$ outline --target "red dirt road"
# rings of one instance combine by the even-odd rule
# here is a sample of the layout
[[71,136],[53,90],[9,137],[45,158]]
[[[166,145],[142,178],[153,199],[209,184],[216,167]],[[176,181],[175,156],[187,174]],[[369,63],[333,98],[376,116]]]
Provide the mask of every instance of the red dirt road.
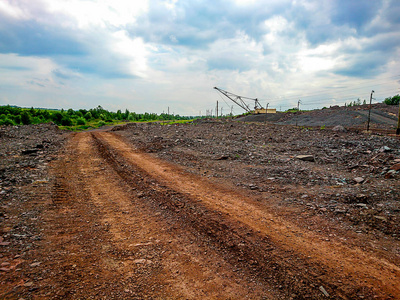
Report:
[[31,298],[90,299],[277,299],[353,299],[357,298],[400,299],[400,268],[377,253],[341,243],[339,238],[327,238],[297,225],[260,203],[250,195],[239,191],[231,184],[219,185],[206,178],[187,173],[184,169],[138,150],[115,132],[76,133],[70,139],[64,153],[53,166],[56,180],[51,196],[43,196],[49,209],[46,213],[43,228],[44,237],[36,255],[46,257],[41,264],[42,271],[39,291]]

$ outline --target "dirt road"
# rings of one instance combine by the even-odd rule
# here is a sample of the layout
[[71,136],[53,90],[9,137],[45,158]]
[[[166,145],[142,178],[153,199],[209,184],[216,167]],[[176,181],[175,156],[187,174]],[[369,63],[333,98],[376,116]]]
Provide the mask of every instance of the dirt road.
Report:
[[207,178],[187,173],[182,168],[140,151],[117,133],[100,131],[73,134],[64,152],[52,167],[55,177],[50,199],[45,193],[42,198],[48,208],[43,221],[43,239],[36,255],[44,258],[40,263],[40,289],[32,291],[31,298],[90,299],[268,299],[353,299],[357,298],[400,299],[400,268],[374,251],[344,244],[337,238],[330,238],[296,225],[275,211],[271,211],[251,196],[228,184],[220,185]]

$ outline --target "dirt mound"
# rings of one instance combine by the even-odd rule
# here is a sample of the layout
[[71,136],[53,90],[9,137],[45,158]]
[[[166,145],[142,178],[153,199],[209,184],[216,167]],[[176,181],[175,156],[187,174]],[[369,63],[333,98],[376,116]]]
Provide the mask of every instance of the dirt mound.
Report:
[[[262,115],[252,115],[241,117],[235,120],[246,122],[270,122],[283,125],[314,126],[326,126],[331,127],[339,125],[346,127],[366,127],[369,111],[369,105],[359,105],[361,106],[349,107],[335,107],[319,110],[307,111],[303,111],[295,113],[281,113]],[[381,128],[394,129],[397,125],[397,121],[398,107],[384,104],[373,104],[370,117],[370,128]]]

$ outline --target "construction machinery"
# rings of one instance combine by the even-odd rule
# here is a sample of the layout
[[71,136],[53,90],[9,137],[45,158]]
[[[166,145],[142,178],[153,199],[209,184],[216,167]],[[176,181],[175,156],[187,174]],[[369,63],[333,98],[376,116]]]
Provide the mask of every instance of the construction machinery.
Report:
[[[262,113],[276,113],[276,109],[267,109],[263,108],[257,98],[252,98],[241,96],[235,94],[221,89],[217,87],[213,87],[215,89],[232,101],[247,112],[250,113],[257,113],[255,114]],[[245,100],[249,101],[254,102],[254,109],[250,108],[249,104],[247,104]]]

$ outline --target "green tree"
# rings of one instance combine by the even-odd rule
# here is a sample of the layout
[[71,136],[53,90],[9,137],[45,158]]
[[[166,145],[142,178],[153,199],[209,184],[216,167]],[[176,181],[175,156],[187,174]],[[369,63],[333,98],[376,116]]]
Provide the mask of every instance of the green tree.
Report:
[[398,94],[392,97],[384,98],[386,99],[382,102],[388,105],[399,105],[400,101],[400,95]]
[[72,124],[72,120],[67,116],[63,116],[63,118],[61,120],[61,125],[66,126],[71,126]]
[[31,116],[29,112],[27,111],[23,111],[21,115],[21,120],[22,124],[26,125],[31,124]]
[[88,112],[85,113],[84,118],[87,120],[91,120],[92,118],[92,113],[88,111]]
[[86,125],[86,119],[82,117],[79,117],[77,120],[77,125]]
[[58,112],[53,113],[51,119],[52,117],[52,119],[55,123],[59,125],[60,123],[61,125],[61,121],[63,117],[63,114],[61,112],[57,111]]
[[16,124],[21,124],[22,122],[22,120],[21,115],[15,115],[13,119]]

